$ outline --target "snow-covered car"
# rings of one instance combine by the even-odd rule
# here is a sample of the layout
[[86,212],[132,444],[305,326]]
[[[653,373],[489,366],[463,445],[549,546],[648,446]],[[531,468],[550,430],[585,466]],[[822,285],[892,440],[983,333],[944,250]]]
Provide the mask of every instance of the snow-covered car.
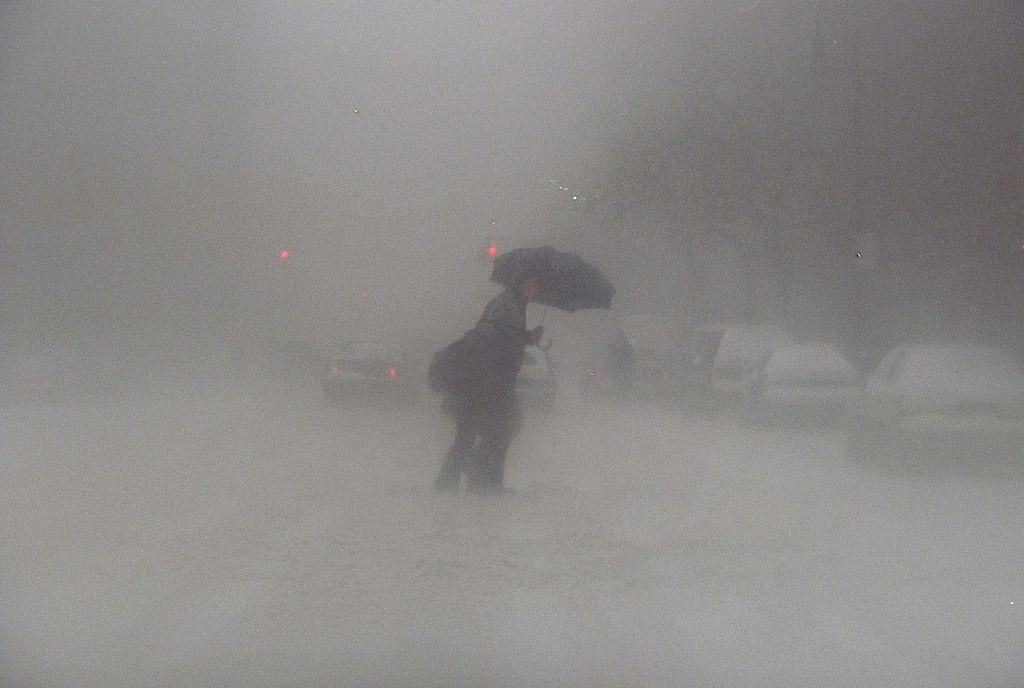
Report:
[[680,386],[686,379],[678,374],[680,360],[684,354],[682,330],[673,318],[668,314],[631,313],[621,316],[623,334],[632,352],[631,368],[629,372],[629,384],[632,395],[643,398],[667,398],[679,396],[681,392]]
[[744,399],[747,389],[755,374],[765,365],[773,350],[794,343],[793,338],[785,331],[766,325],[732,325],[724,328],[717,349],[711,373],[710,387],[712,394],[719,402],[738,403]]
[[903,345],[888,353],[876,368],[853,403],[844,423],[848,448],[855,456],[890,455],[894,449],[901,453],[981,461],[995,454],[1024,460],[1024,373],[1010,356],[997,350],[976,345]]
[[579,381],[579,387],[582,398],[594,398],[621,397],[631,393],[633,382],[635,355],[631,346],[621,329],[615,328],[608,332],[604,340],[597,343],[585,362]]
[[843,417],[859,391],[858,378],[854,365],[835,345],[827,343],[805,343],[779,347],[772,352],[766,365],[756,374],[747,391],[745,410],[749,419],[756,422],[788,422],[835,423]]
[[633,393],[636,397],[651,399],[680,399],[690,391],[691,384],[685,363],[683,351],[679,349],[669,350],[658,350],[643,347],[634,349],[634,358],[631,383]]
[[447,344],[438,340],[420,337],[408,337],[403,339],[402,347],[396,350],[397,354],[405,363],[405,367],[411,379],[421,388],[426,387],[427,371],[433,354],[443,348]]
[[715,361],[726,328],[719,326],[701,326],[692,330],[682,343],[662,356],[664,368],[660,381],[667,396],[687,403],[697,410],[705,410],[713,407],[713,391],[711,386]]
[[58,401],[73,390],[80,361],[76,355],[62,349],[51,349],[16,357],[0,365],[0,395],[9,400]]
[[545,352],[535,346],[528,346],[524,354],[524,360],[516,384],[517,393],[522,403],[528,408],[536,408],[542,410],[550,410],[553,406],[557,392],[557,381]]
[[339,345],[328,359],[322,382],[325,399],[332,402],[350,401],[355,402],[409,402],[415,400],[422,391],[423,381],[416,366],[402,349],[379,341],[356,341]]

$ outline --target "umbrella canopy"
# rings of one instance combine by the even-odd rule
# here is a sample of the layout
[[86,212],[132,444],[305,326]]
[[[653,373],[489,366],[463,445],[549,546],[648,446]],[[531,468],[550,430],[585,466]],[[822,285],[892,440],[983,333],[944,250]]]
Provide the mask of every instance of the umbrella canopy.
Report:
[[520,248],[501,255],[494,261],[491,280],[507,287],[514,287],[520,280],[531,277],[537,281],[538,291],[534,298],[536,302],[569,311],[598,308],[609,309],[615,291],[608,279],[598,268],[586,262],[574,253],[560,251],[548,246],[535,248]]

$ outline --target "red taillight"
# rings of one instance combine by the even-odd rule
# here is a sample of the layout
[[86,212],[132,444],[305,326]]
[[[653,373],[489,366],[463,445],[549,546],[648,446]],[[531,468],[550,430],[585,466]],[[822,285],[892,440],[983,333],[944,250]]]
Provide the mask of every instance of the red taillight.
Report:
[[394,366],[390,366],[388,370],[388,376],[392,379],[393,379],[397,378],[398,374],[397,368]]

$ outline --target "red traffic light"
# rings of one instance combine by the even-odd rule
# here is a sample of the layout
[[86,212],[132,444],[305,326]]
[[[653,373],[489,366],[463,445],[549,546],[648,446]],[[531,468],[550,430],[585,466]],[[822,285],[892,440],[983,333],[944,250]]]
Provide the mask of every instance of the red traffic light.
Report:
[[278,253],[279,259],[283,262],[287,262],[290,257],[290,252],[287,248],[282,248]]
[[478,259],[480,263],[485,265],[494,262],[498,257],[504,253],[505,246],[512,242],[506,237],[486,236],[483,237],[483,242],[479,247]]

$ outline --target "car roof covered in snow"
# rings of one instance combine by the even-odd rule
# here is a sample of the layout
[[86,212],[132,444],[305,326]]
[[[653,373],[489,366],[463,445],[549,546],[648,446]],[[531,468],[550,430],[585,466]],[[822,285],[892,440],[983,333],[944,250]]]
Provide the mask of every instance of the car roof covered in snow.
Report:
[[765,381],[770,382],[796,382],[830,384],[851,384],[857,379],[856,370],[850,361],[834,344],[823,342],[812,342],[782,346],[774,350],[765,371]]
[[1019,365],[1011,356],[997,349],[982,346],[955,344],[919,344],[900,347],[897,351],[900,357],[898,385],[909,392],[939,394],[955,398],[998,398],[1011,397],[1024,399],[1024,376]]
[[793,344],[793,338],[782,329],[765,325],[746,325],[740,324],[728,326],[724,331],[716,356],[716,367],[734,365],[738,363],[746,365],[755,363],[768,355],[776,348]]

